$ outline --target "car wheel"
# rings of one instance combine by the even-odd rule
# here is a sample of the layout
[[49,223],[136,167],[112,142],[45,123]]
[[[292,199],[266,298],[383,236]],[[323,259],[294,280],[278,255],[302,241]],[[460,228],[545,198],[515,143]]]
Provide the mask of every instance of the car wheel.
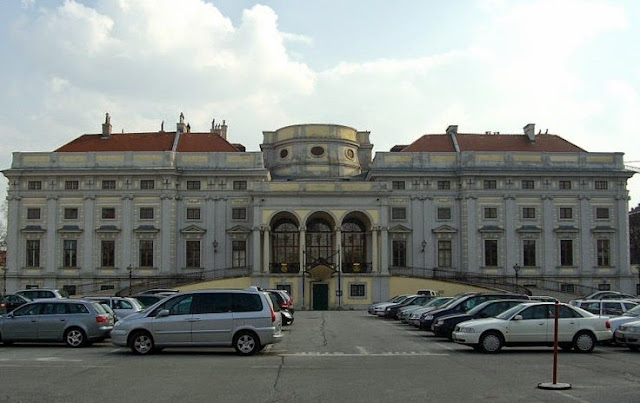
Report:
[[87,344],[87,338],[85,334],[81,329],[77,328],[70,328],[65,332],[64,337],[65,343],[70,347],[81,347]]
[[142,331],[138,331],[131,336],[130,343],[130,347],[132,351],[136,354],[140,355],[144,355],[151,354],[155,349],[154,343],[153,339],[149,333]]
[[252,332],[246,331],[242,331],[237,333],[234,337],[233,341],[233,345],[237,353],[240,355],[248,356],[257,353],[260,349],[260,342],[257,336]]
[[594,336],[590,333],[586,332],[582,332],[577,334],[574,338],[573,342],[573,346],[576,352],[583,353],[587,353],[591,352],[595,348],[596,340]]
[[503,345],[503,341],[502,337],[498,332],[494,331],[488,331],[481,336],[479,345],[482,351],[486,353],[496,353],[500,351]]

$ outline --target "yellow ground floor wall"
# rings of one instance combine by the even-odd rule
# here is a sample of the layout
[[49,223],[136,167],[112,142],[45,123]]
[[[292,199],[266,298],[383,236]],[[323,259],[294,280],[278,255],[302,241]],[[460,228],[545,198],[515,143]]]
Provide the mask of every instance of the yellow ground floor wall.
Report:
[[420,289],[430,289],[436,292],[438,296],[452,296],[464,292],[478,292],[491,291],[485,288],[470,285],[451,283],[435,280],[398,277],[391,277],[389,280],[389,296],[391,297],[400,294],[410,294],[415,293]]

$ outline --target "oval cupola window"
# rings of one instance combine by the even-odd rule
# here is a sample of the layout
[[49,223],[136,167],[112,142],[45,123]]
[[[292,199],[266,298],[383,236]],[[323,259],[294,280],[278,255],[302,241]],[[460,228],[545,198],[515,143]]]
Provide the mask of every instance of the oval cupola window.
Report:
[[313,154],[315,156],[321,156],[325,153],[325,149],[323,147],[319,146],[315,146],[311,148],[311,154]]

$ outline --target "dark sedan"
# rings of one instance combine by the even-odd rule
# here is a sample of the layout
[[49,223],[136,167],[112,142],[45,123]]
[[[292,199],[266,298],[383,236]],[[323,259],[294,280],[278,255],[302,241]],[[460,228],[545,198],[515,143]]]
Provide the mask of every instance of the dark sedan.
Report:
[[384,316],[387,318],[399,319],[397,315],[399,310],[399,309],[410,305],[421,305],[426,302],[436,297],[426,295],[415,295],[410,297],[399,303],[394,304],[386,307],[385,309]]
[[497,315],[518,304],[525,302],[525,300],[517,299],[502,299],[500,300],[495,300],[487,301],[473,308],[465,313],[442,316],[434,321],[431,329],[434,333],[436,337],[445,337],[452,340],[452,334],[457,324],[469,320],[492,317]]

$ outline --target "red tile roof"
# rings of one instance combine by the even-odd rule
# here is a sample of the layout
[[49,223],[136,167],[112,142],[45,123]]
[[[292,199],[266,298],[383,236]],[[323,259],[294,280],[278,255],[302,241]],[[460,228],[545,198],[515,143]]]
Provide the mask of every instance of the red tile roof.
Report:
[[[171,151],[176,132],[155,132],[153,133],[116,133],[104,138],[98,134],[85,134],[75,139],[63,146],[55,150],[55,152],[95,152],[140,151]],[[218,134],[208,133],[183,133],[180,138],[177,151],[182,152],[238,152],[237,148],[232,145]]]
[[[530,142],[527,136],[522,134],[518,135],[512,134],[456,134],[456,137],[460,151],[497,151],[508,152],[512,151],[525,152],[584,152],[586,151],[556,135],[544,134],[539,134],[535,136],[535,142]],[[413,143],[403,149],[402,152],[456,152],[450,135],[434,134],[430,135],[424,135]]]

